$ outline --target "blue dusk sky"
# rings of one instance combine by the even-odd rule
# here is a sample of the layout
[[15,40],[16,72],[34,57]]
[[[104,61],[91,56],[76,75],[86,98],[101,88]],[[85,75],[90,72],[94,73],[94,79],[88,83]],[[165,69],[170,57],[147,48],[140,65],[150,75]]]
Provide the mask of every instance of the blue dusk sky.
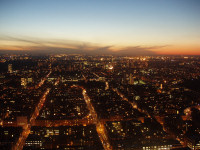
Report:
[[50,48],[65,48],[91,50],[95,50],[106,46],[110,51],[124,50],[135,50],[137,46],[140,49],[145,49],[153,52],[157,54],[200,54],[200,0],[0,0],[0,49],[5,50],[44,50]]

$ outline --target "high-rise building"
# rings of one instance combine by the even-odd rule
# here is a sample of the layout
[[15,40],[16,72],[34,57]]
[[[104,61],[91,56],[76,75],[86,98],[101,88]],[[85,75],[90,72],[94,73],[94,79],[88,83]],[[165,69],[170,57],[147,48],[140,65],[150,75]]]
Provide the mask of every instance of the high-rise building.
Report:
[[160,84],[160,89],[163,89],[163,84]]
[[28,83],[32,83],[33,81],[33,79],[32,78],[28,78],[27,81]]
[[22,86],[26,87],[27,85],[27,78],[21,78],[21,86]]
[[12,64],[8,64],[8,71],[9,73],[13,73],[12,66]]
[[134,80],[132,74],[130,72],[129,79],[129,84],[133,85],[134,84]]

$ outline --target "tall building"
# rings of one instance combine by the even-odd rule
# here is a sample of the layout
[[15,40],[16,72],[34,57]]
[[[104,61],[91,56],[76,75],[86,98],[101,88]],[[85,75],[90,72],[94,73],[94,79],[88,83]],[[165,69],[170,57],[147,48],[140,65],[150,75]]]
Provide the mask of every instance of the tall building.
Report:
[[12,66],[12,64],[8,64],[8,71],[9,73],[13,73]]
[[21,78],[21,86],[22,86],[26,87],[27,85],[27,78]]
[[198,133],[192,133],[194,134],[186,135],[187,146],[192,150],[199,150],[200,148],[200,138]]
[[133,85],[134,84],[134,80],[132,74],[130,72],[129,79],[129,84]]
[[163,89],[163,84],[160,84],[160,89]]
[[28,78],[27,81],[28,83],[32,83],[33,81],[33,79],[32,78]]

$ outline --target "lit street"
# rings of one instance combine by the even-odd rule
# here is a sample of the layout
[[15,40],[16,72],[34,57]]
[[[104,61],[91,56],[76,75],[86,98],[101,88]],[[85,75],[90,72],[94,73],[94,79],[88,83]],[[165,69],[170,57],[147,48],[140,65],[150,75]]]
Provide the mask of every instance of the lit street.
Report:
[[[30,119],[30,123],[27,125],[26,126],[18,140],[18,142],[14,145],[12,149],[15,150],[22,150],[26,140],[30,132],[31,128],[31,127],[34,123],[36,119],[39,114],[39,113],[43,106],[45,102],[46,98],[49,93],[51,89],[49,88],[47,88],[40,100],[33,113],[33,114]],[[55,83],[54,85],[57,85],[59,82],[59,78]]]

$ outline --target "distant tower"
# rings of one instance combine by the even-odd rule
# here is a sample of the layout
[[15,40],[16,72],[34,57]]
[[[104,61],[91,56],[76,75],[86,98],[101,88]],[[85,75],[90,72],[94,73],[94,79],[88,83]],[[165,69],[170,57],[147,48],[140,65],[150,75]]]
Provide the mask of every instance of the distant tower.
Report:
[[134,80],[132,74],[130,72],[129,79],[129,84],[133,85],[134,84]]
[[160,84],[160,89],[163,89],[163,84]]
[[8,71],[9,73],[13,73],[12,66],[12,64],[8,64]]

